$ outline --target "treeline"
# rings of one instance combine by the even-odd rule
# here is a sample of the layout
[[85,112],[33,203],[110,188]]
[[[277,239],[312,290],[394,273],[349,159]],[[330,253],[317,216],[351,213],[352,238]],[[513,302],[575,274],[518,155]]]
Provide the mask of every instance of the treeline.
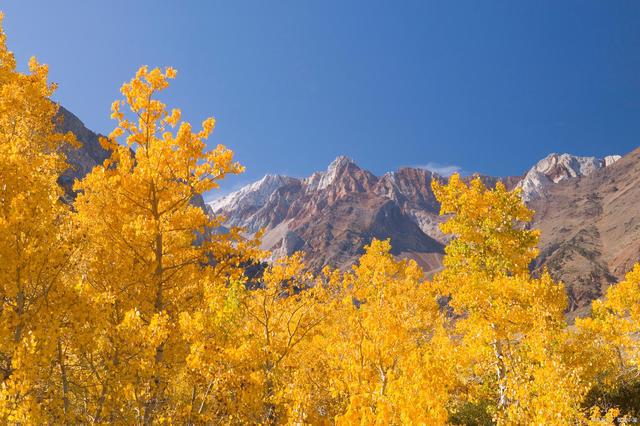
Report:
[[527,268],[537,254],[538,233],[525,227],[532,215],[515,192],[508,192],[502,184],[488,190],[478,178],[467,185],[455,174],[447,184],[435,182],[433,189],[448,219],[442,230],[455,236],[447,247],[443,270],[429,282],[414,261],[397,261],[390,253],[390,242],[374,240],[351,271],[341,272],[327,267],[319,275],[308,272],[300,254],[275,262],[251,280],[245,274],[246,267],[264,258],[257,239],[244,239],[241,229],[214,232],[222,223],[191,203],[195,196],[216,188],[225,175],[243,171],[223,145],[208,152],[205,142],[215,124],[207,118],[198,131],[182,120],[178,109],[169,110],[157,97],[177,72],[143,67],[121,90],[123,98],[111,106],[118,127],[101,143],[112,152],[110,158],[74,185],[75,202],[65,204],[58,178],[68,167],[64,153],[77,143],[73,135],[56,133],[56,106],[50,99],[55,87],[47,81],[47,67],[31,60],[28,74],[19,72],[0,32],[0,422],[16,424],[112,423],[123,424],[386,424],[612,424],[639,415],[640,266],[636,266],[625,281],[609,289],[606,300],[593,303],[593,315],[569,328],[565,320],[565,289],[546,274],[534,278]]

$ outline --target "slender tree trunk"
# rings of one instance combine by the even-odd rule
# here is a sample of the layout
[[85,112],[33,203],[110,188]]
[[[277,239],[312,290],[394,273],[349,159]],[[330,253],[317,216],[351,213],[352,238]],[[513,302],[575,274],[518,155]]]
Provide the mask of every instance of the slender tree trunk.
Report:
[[18,291],[16,297],[16,313],[18,317],[18,323],[14,330],[14,343],[19,343],[22,338],[23,324],[23,319],[25,300],[25,294],[21,284],[21,273],[19,268],[17,271],[17,279]]
[[384,396],[386,391],[388,379],[385,368],[379,367],[380,378],[382,383],[380,391],[380,396]]
[[206,401],[209,394],[213,385],[213,382],[210,382],[207,387],[206,391],[202,399],[200,406],[198,410],[198,415],[202,414],[203,413],[206,406]]
[[[270,357],[268,350],[265,354],[265,361],[264,366],[265,380],[263,392],[263,418],[266,425],[276,425],[276,408],[273,399],[275,393],[274,389],[273,376],[274,363]],[[263,329],[265,341],[265,347],[269,349],[271,339],[270,339],[269,316],[266,305],[267,301],[266,296],[262,302],[262,306],[264,318],[264,325]]]
[[102,421],[102,411],[106,397],[107,389],[107,385],[103,383],[101,393],[99,398],[93,418],[95,423],[101,423]]
[[[155,312],[159,314],[164,310],[163,289],[163,237],[159,230],[156,236],[155,249],[156,266],[154,274],[154,278],[156,282],[156,294],[154,306],[155,308]],[[164,344],[160,344],[156,349],[156,353],[155,360],[157,364],[163,361],[164,351]]]
[[505,408],[508,402],[507,395],[507,389],[505,381],[507,376],[506,367],[504,360],[504,356],[502,344],[500,340],[496,339],[493,344],[495,357],[496,357],[496,370],[498,382],[498,390],[499,394],[498,409]]
[[[162,313],[164,309],[163,281],[164,277],[163,258],[163,236],[160,227],[160,218],[158,202],[155,188],[152,184],[151,190],[152,196],[152,214],[156,224],[156,231],[154,245],[155,268],[153,278],[155,289],[155,296],[154,307],[156,315]],[[147,403],[144,410],[143,421],[145,425],[151,424],[153,421],[154,413],[160,404],[163,397],[163,386],[162,379],[158,370],[164,359],[164,342],[156,347],[154,362],[156,369],[154,380],[154,394]]]
[[67,420],[67,416],[69,411],[68,388],[68,380],[67,376],[66,367],[63,356],[61,340],[58,338],[57,350],[58,358],[58,362],[60,370],[62,389],[63,411],[65,417],[65,421]]
[[265,364],[265,371],[266,375],[265,380],[263,402],[264,400],[263,409],[263,418],[266,425],[273,425],[277,424],[276,411],[276,407],[273,398],[275,395],[274,385],[272,376],[273,372],[273,365],[268,360]]

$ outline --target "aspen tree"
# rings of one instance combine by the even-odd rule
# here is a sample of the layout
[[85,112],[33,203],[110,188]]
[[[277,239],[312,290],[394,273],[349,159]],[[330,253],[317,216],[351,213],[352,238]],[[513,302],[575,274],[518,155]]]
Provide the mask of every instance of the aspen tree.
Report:
[[241,264],[247,261],[254,243],[243,241],[236,228],[226,233],[210,232],[221,224],[221,218],[210,218],[204,210],[193,203],[197,196],[218,187],[218,182],[227,175],[241,172],[242,168],[233,158],[233,153],[222,145],[207,151],[206,140],[214,129],[214,118],[203,120],[201,131],[194,131],[188,122],[182,122],[180,109],[169,110],[157,97],[177,74],[173,68],[159,69],[142,66],[131,81],[122,86],[123,99],[112,104],[112,117],[118,124],[111,134],[100,142],[113,153],[111,157],[74,186],[79,193],[75,205],[77,212],[76,218],[85,238],[82,289],[92,310],[93,340],[79,350],[78,357],[83,360],[91,382],[84,407],[91,421],[115,421],[149,423],[177,415],[172,411],[181,406],[173,389],[186,362],[188,347],[180,335],[179,318],[183,313],[201,310],[208,286],[227,282],[242,275]]
[[[640,395],[638,395],[638,378],[640,374],[640,344],[638,340],[640,333],[640,264],[635,264],[622,281],[608,288],[603,299],[594,301],[592,305],[592,316],[576,320],[581,352],[585,354],[582,364],[589,364],[589,377],[597,386],[597,390],[601,395],[599,399],[604,411],[617,402],[622,409],[619,414],[640,415]],[[614,400],[607,394],[624,387],[632,389]]]
[[461,343],[468,357],[464,372],[462,398],[469,402],[489,400],[489,412],[499,424],[564,424],[578,421],[582,415],[581,402],[588,388],[578,371],[565,361],[563,356],[566,339],[564,314],[566,299],[563,285],[556,283],[545,272],[538,278],[531,278],[528,267],[537,254],[538,231],[527,229],[524,225],[532,220],[533,212],[524,205],[518,190],[509,193],[500,181],[494,189],[487,189],[478,176],[468,185],[455,173],[446,185],[434,180],[433,190],[441,205],[441,214],[450,215],[441,226],[442,231],[456,236],[445,248],[444,270],[434,278],[442,294],[449,298],[449,305],[457,316],[455,323],[455,335],[462,336]]
[[443,424],[447,418],[446,405],[454,378],[452,369],[454,357],[448,336],[445,332],[443,315],[436,301],[436,293],[430,283],[424,281],[422,272],[414,261],[395,260],[391,254],[389,241],[373,240],[355,267],[343,277],[344,292],[340,311],[332,330],[332,342],[327,344],[332,364],[331,388],[336,395],[344,398],[344,410],[336,415],[337,424]]
[[31,58],[27,75],[17,71],[15,58],[7,48],[0,15],[0,419],[4,423],[42,423],[52,418],[62,420],[68,407],[60,373],[51,370],[60,361],[58,331],[62,325],[67,307],[65,279],[70,270],[74,248],[70,242],[69,209],[61,200],[63,191],[56,180],[67,167],[62,148],[76,140],[70,134],[64,135],[56,132],[55,123],[58,106],[50,100],[56,86],[48,82],[48,67]]

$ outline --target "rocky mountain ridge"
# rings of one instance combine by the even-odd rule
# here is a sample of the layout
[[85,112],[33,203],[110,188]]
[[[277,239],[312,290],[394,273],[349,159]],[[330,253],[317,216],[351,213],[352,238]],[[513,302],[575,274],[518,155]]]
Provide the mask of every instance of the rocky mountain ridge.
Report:
[[522,190],[522,196],[525,201],[530,201],[546,197],[547,189],[554,184],[570,178],[577,178],[589,175],[598,170],[611,165],[622,157],[619,155],[610,155],[603,158],[574,156],[569,154],[562,154],[552,153],[541,160],[528,171],[518,185]]
[[541,230],[540,253],[535,266],[547,268],[554,278],[565,282],[570,298],[570,310],[583,311],[589,308],[590,301],[601,296],[606,287],[622,278],[635,262],[640,261],[640,174],[640,147],[620,159],[581,178],[565,180],[547,188],[545,199],[532,200],[531,207],[536,211],[533,226]]
[[[225,215],[228,225],[242,226],[252,233],[264,227],[268,232],[292,214],[284,211],[282,196],[286,192],[289,202],[316,194],[324,194],[329,202],[336,201],[346,194],[368,192],[390,199],[427,235],[441,242],[445,242],[447,238],[438,229],[439,204],[431,190],[431,179],[446,179],[426,169],[405,167],[378,177],[360,168],[352,159],[341,155],[328,165],[327,171],[316,172],[303,179],[280,175],[269,175],[230,194],[209,203],[213,213]],[[621,156],[613,155],[604,158],[586,157],[552,153],[537,163],[521,177],[498,178],[489,176],[481,177],[492,187],[500,178],[509,188],[520,187],[526,202],[545,198],[550,186],[568,179],[586,176],[617,161]],[[278,204],[278,209],[274,209],[274,204]]]
[[[300,249],[306,253],[308,262],[314,267],[321,267],[327,264],[346,266],[350,264],[372,238],[391,238],[394,242],[394,251],[400,256],[410,253],[428,270],[438,268],[443,251],[443,244],[432,235],[442,236],[428,227],[438,213],[434,197],[430,192],[431,172],[417,169],[404,169],[379,177],[361,168],[348,157],[340,156],[329,165],[326,171],[313,173],[310,177],[301,179],[279,176],[269,176],[219,200],[209,204],[214,214],[224,214],[228,224],[242,226],[252,233],[264,227],[263,248],[272,250],[275,256],[289,254]],[[410,215],[422,218],[419,225]],[[421,228],[420,223],[431,232],[425,233]],[[414,179],[421,183],[408,183]]]
[[[445,178],[425,169],[405,167],[378,177],[360,167],[351,159],[341,156],[333,161],[326,170],[302,179],[284,176],[268,177],[210,204],[213,213],[225,215],[229,224],[244,226],[250,233],[264,228],[263,248],[272,250],[274,258],[300,250],[305,253],[308,264],[317,269],[327,264],[345,268],[354,262],[371,238],[391,238],[395,256],[416,259],[429,275],[440,269],[444,245],[450,237],[442,234],[438,227],[442,220],[439,214],[439,205],[431,190],[431,180]],[[591,176],[598,176],[618,164],[621,156],[613,155],[601,158],[552,153],[538,162],[522,176],[499,178],[488,176],[481,177],[489,187],[501,179],[509,189],[519,187],[526,202],[538,211],[533,226],[543,229],[541,255],[534,266],[539,269],[547,267],[555,277],[566,281],[573,310],[583,309],[593,299],[600,296],[604,287],[620,277],[624,271],[610,271],[595,254],[585,256],[587,260],[574,271],[568,259],[576,254],[567,248],[574,243],[576,250],[589,251],[591,243],[579,232],[571,237],[574,241],[563,244],[553,237],[558,233],[553,228],[548,231],[550,221],[562,223],[562,217],[572,218],[571,204],[551,217],[554,210],[547,205],[556,203],[557,194]]]

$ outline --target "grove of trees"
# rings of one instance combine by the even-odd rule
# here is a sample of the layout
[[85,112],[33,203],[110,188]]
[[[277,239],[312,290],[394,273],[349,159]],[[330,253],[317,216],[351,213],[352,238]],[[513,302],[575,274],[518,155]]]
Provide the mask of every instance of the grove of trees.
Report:
[[266,258],[256,238],[246,238],[240,228],[218,232],[224,218],[210,216],[193,202],[193,198],[216,188],[226,175],[243,172],[230,150],[220,145],[209,151],[206,142],[216,123],[208,118],[197,129],[181,119],[180,109],[170,109],[157,98],[176,75],[176,70],[143,67],[121,88],[122,98],[111,105],[116,129],[100,142],[112,155],[74,185],[75,200],[69,202],[58,179],[69,166],[63,153],[79,144],[73,135],[57,133],[57,105],[50,99],[56,87],[48,82],[47,67],[31,59],[28,73],[19,73],[0,26],[0,422],[4,424],[421,424],[588,425],[632,422],[640,412],[640,264],[593,306],[593,314],[570,325],[565,321],[566,298],[564,287],[545,273],[534,277],[528,267],[537,254],[538,232],[525,226],[533,217],[517,191],[510,192],[500,183],[489,189],[477,178],[467,183],[457,175],[432,185],[446,219],[441,229],[455,236],[446,248],[443,270],[428,281],[415,262],[393,258],[389,241],[372,240],[353,269],[342,272],[328,267],[316,275],[306,268],[301,253],[273,262],[256,275],[246,270]]

